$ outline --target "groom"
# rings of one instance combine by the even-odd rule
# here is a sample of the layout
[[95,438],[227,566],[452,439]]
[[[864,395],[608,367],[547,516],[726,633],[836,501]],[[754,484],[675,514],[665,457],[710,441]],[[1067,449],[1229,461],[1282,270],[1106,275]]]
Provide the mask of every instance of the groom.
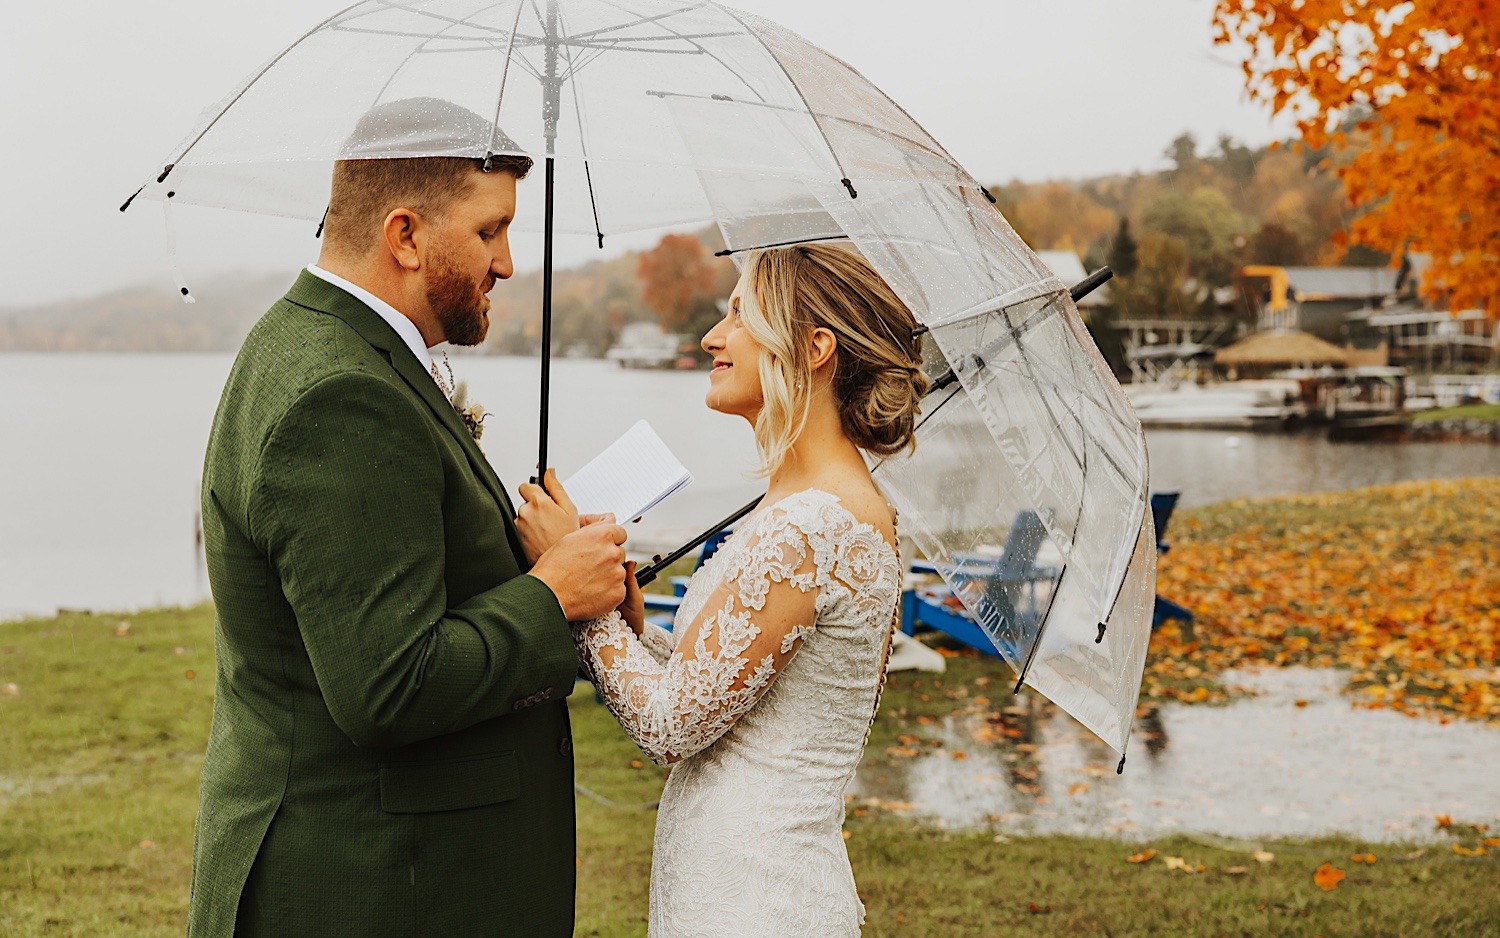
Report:
[[518,536],[506,492],[449,399],[448,375],[434,366],[427,348],[441,342],[476,345],[487,333],[488,290],[513,273],[506,234],[515,211],[516,182],[531,169],[526,157],[459,158],[399,158],[404,148],[481,141],[498,150],[489,122],[444,101],[413,99],[379,107],[364,117],[344,152],[379,155],[336,164],[321,257],[255,325],[227,380],[208,446],[202,493],[209,572],[217,614],[218,675],[212,731],[202,773],[189,928],[194,936],[571,935],[575,868],[572,746],[566,704],[578,666],[567,622],[605,614],[624,598],[624,529],[604,522],[575,530],[532,558]]

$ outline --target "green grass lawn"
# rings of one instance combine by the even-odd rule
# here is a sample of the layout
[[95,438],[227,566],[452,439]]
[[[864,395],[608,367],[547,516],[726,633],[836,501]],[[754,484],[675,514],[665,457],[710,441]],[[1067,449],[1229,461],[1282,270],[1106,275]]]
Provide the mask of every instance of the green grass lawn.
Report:
[[[185,923],[197,778],[209,721],[213,673],[211,611],[200,608],[120,616],[82,615],[0,624],[0,935],[122,936],[180,934]],[[998,840],[992,831],[953,833],[921,828],[898,813],[877,810],[849,817],[849,849],[869,916],[865,934],[910,936],[1099,935],[1480,935],[1500,920],[1500,865],[1494,856],[1462,858],[1442,844],[1423,848],[1370,845],[1342,839],[1273,844],[1208,844],[1190,838],[1152,842],[1160,857],[1138,865],[1125,859],[1146,845],[1058,836]],[[644,935],[653,812],[638,807],[657,798],[665,774],[642,758],[585,686],[571,698],[580,784],[624,807],[609,807],[579,798],[579,935]],[[1006,669],[988,659],[954,658],[944,676],[894,674],[866,758],[872,770],[899,758],[886,751],[930,719],[983,699],[996,708],[1007,703]],[[1313,883],[1313,871],[1326,861],[1348,872],[1338,888],[1326,892]],[[1348,862],[1368,846],[1379,858],[1373,867]],[[1275,853],[1273,862],[1258,864],[1249,853],[1258,846]],[[1194,874],[1167,868],[1165,856],[1182,857]]]
[[1417,412],[1412,419],[1418,423],[1450,419],[1470,419],[1500,422],[1500,404],[1471,404],[1453,407],[1434,409]]

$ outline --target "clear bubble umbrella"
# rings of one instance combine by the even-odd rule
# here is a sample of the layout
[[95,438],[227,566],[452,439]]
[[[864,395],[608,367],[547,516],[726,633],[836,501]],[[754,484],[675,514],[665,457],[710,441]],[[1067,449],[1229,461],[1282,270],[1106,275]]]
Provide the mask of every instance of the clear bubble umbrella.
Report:
[[[1010,228],[985,190],[904,111],[847,64],[769,21],[710,2],[659,0],[367,0],[327,19],[275,57],[205,116],[132,200],[140,197],[320,220],[336,159],[525,153],[543,161],[547,201],[541,217],[517,222],[544,232],[543,466],[545,451],[552,237],[556,230],[606,236],[679,224],[715,222],[731,256],[765,246],[847,238],[882,273],[928,331],[929,372],[941,386],[925,402],[916,454],[884,461],[875,472],[913,538],[1017,674],[1122,753],[1130,731],[1148,640],[1155,574],[1143,432],[1087,334],[1067,290]],[[464,113],[440,132],[350,143],[357,121],[377,105],[420,98],[443,101],[442,113]]]

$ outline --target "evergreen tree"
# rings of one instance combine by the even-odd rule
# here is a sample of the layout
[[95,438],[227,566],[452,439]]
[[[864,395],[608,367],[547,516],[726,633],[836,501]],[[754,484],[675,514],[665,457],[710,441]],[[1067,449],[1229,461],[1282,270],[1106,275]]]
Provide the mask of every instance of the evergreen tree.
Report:
[[1118,230],[1107,256],[1107,262],[1117,278],[1128,278],[1138,269],[1139,263],[1137,241],[1130,235],[1128,218],[1121,217]]

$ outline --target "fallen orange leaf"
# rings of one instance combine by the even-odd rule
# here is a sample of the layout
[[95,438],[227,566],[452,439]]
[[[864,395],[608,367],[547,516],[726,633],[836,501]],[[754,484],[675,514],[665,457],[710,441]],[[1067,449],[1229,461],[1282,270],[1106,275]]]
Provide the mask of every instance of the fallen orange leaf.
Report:
[[1483,846],[1490,847],[1500,847],[1500,837],[1495,837],[1493,838],[1486,838],[1483,842]]
[[1469,857],[1477,857],[1486,855],[1487,852],[1484,846],[1477,846],[1473,848],[1466,848],[1455,842],[1451,846],[1453,852],[1459,855]]
[[1351,862],[1358,863],[1362,863],[1368,865],[1374,865],[1376,859],[1375,854],[1366,852],[1367,853],[1356,853],[1350,857]]
[[1297,708],[1304,708],[1308,706],[1309,702],[1307,699],[1298,699],[1294,701]]
[[1149,848],[1141,852],[1132,855],[1126,858],[1126,861],[1130,863],[1142,863],[1150,861],[1157,855],[1157,851],[1153,848]]
[[1090,789],[1089,784],[1080,782],[1072,785],[1069,790],[1069,795],[1077,795],[1087,793]]
[[961,761],[967,759],[967,754],[963,751],[957,750],[952,753],[952,757],[954,760]]
[[1450,815],[1436,815],[1435,817],[1436,827],[1440,829],[1451,827],[1452,820]]
[[1346,875],[1344,871],[1334,867],[1328,863],[1323,863],[1313,874],[1314,883],[1327,892],[1336,888]]

